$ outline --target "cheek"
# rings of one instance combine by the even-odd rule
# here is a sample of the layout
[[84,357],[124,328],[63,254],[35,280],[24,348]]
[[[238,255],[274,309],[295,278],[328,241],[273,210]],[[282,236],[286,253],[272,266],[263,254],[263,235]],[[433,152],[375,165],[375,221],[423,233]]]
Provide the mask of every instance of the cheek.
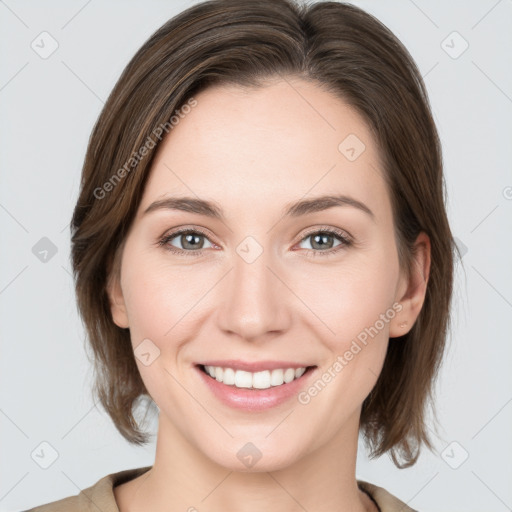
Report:
[[311,310],[322,329],[324,342],[335,352],[343,351],[353,338],[376,324],[379,331],[382,331],[383,337],[388,336],[388,320],[382,325],[381,316],[388,312],[386,320],[395,313],[392,307],[399,275],[398,263],[393,250],[385,251],[380,250],[348,258],[337,267],[333,265],[322,267],[310,268],[308,272],[299,279],[295,278],[297,293]]
[[375,265],[366,265],[362,268],[345,269],[333,280],[325,282],[331,299],[323,302],[323,319],[333,332],[329,332],[323,327],[322,344],[328,349],[317,379],[309,389],[305,389],[299,398],[301,404],[310,404],[317,418],[321,418],[327,435],[334,435],[340,423],[346,421],[350,415],[357,411],[374,386],[382,369],[389,341],[389,322],[396,316],[398,307],[394,301],[395,279],[398,275],[398,269],[388,268],[387,273],[382,273],[381,263],[376,261]]
[[171,267],[160,259],[149,257],[143,254],[134,255],[125,261],[127,270],[123,287],[124,296],[129,318],[131,335],[134,343],[145,338],[149,338],[162,345],[160,349],[164,349],[164,341],[169,341],[173,335],[173,330],[177,330],[185,323],[189,321],[189,315],[193,315],[193,306],[207,290],[206,285],[193,269]]
[[394,246],[381,246],[379,250],[368,254],[367,257],[344,267],[337,280],[331,284],[331,296],[335,295],[339,300],[331,302],[331,320],[335,334],[325,339],[332,355],[327,367],[330,374],[338,383],[331,387],[332,400],[346,407],[350,402],[354,408],[363,401],[373,387],[380,373],[386,355],[389,339],[389,323],[398,313],[400,306],[395,300],[395,293],[399,275],[399,266]]
[[[174,385],[173,376],[181,382],[181,372],[186,371],[175,363],[180,353],[180,347],[193,337],[194,313],[193,305],[197,302],[200,292],[187,274],[164,266],[160,262],[143,255],[136,257],[132,255],[126,262],[126,272],[123,290],[130,323],[130,335],[136,361],[140,374],[149,393],[155,402],[161,406],[173,395],[175,401],[180,397],[179,386]],[[151,360],[147,365],[139,354],[149,352]]]
[[[134,250],[126,259],[123,289],[130,325],[130,336],[140,374],[149,392],[157,404],[162,404],[171,396],[181,395],[179,388],[173,385],[173,376],[180,381],[188,376],[190,358],[188,354],[193,341],[198,336],[207,296],[218,278],[212,271],[206,273],[198,271],[198,267],[194,265],[171,266],[165,258],[149,256],[143,252],[137,254]],[[148,348],[154,360],[147,366],[138,353],[146,353]]]

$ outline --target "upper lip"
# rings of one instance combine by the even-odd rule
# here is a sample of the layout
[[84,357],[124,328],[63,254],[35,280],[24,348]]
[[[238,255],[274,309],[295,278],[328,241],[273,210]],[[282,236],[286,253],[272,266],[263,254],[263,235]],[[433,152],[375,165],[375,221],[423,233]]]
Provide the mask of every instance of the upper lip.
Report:
[[254,373],[260,371],[291,368],[295,369],[300,368],[306,368],[311,365],[288,361],[277,361],[273,360],[261,361],[251,361],[253,362],[238,360],[209,360],[196,364],[206,366],[210,366],[227,368],[231,368],[235,370],[241,370]]

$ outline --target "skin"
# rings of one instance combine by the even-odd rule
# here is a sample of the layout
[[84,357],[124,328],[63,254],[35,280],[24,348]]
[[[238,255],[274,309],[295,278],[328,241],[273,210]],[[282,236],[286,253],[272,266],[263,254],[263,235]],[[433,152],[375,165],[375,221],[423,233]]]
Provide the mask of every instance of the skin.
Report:
[[[267,82],[264,88],[244,89],[234,86],[212,86],[195,97],[199,104],[182,119],[160,146],[138,211],[123,249],[119,277],[112,276],[108,287],[114,321],[119,327],[129,328],[134,349],[147,338],[160,350],[160,354],[148,367],[136,359],[143,381],[160,410],[155,462],[151,471],[114,489],[121,512],[187,510],[287,511],[351,511],[376,510],[372,501],[356,487],[355,468],[361,406],[380,373],[390,338],[405,334],[414,323],[423,304],[430,265],[430,247],[427,235],[419,235],[412,275],[406,276],[399,266],[390,199],[384,180],[377,146],[365,121],[349,106],[316,84],[292,78]],[[207,359],[289,360],[317,366],[317,378],[348,350],[355,337],[398,302],[402,308],[307,406],[294,399],[262,412],[236,410],[218,401],[199,377],[193,364]],[[292,201],[333,193],[354,197],[372,210],[374,217],[352,206],[339,206],[293,218],[283,218],[282,209]],[[154,200],[188,195],[214,201],[224,210],[225,222],[198,214],[173,210],[144,211]],[[157,242],[177,227],[202,228],[208,235],[191,242],[202,251],[198,256],[174,254]],[[337,148],[349,134],[354,134],[367,146],[357,159],[351,162]],[[334,234],[326,238],[327,248],[318,248],[312,235],[325,228],[337,228],[351,235],[353,243],[345,247]],[[252,264],[242,259],[235,249],[249,235],[264,249]],[[235,455],[249,441],[264,455],[250,470]],[[187,251],[187,240],[178,235],[166,244]],[[312,253],[340,249],[329,256]]]

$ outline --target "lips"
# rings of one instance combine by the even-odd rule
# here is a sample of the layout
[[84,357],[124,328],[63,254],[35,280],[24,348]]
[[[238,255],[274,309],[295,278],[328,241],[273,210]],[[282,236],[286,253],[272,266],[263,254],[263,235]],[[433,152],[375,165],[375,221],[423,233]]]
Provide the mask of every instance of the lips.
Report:
[[271,360],[256,362],[251,362],[240,360],[209,360],[198,363],[199,366],[211,366],[216,367],[231,368],[235,370],[244,370],[252,373],[266,370],[283,369],[291,368],[295,369],[299,368],[313,366],[307,363],[302,363],[287,361],[281,361]]
[[223,403],[231,407],[252,411],[262,410],[279,405],[297,395],[317,367],[300,363],[287,361],[276,361],[246,362],[238,360],[222,361],[218,360],[197,364],[196,368],[202,380],[213,394]]

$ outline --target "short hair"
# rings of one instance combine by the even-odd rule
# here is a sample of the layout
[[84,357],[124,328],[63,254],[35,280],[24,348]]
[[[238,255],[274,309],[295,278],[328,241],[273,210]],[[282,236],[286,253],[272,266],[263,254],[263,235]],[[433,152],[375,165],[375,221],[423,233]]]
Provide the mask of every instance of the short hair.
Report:
[[380,376],[361,408],[360,430],[373,458],[388,452],[398,468],[415,464],[423,444],[432,449],[427,423],[427,406],[433,404],[434,383],[442,358],[449,326],[455,246],[446,213],[441,147],[422,76],[408,51],[392,32],[375,17],[350,4],[328,1],[308,5],[289,0],[209,0],[192,6],[166,22],[141,47],[123,71],[102,110],[92,132],[84,161],[80,189],[71,224],[72,261],[78,307],[94,357],[95,380],[94,393],[123,437],[132,444],[148,443],[148,434],[141,429],[133,414],[139,399],[148,395],[134,358],[129,329],[122,329],[113,322],[107,290],[109,276],[119,275],[119,257],[140,201],[161,138],[156,136],[194,95],[210,86],[222,84],[257,88],[274,78],[296,77],[318,85],[355,109],[367,123],[378,147],[391,203],[400,267],[410,273],[415,239],[422,230],[431,238],[431,265],[424,304],[410,332],[390,342]]

